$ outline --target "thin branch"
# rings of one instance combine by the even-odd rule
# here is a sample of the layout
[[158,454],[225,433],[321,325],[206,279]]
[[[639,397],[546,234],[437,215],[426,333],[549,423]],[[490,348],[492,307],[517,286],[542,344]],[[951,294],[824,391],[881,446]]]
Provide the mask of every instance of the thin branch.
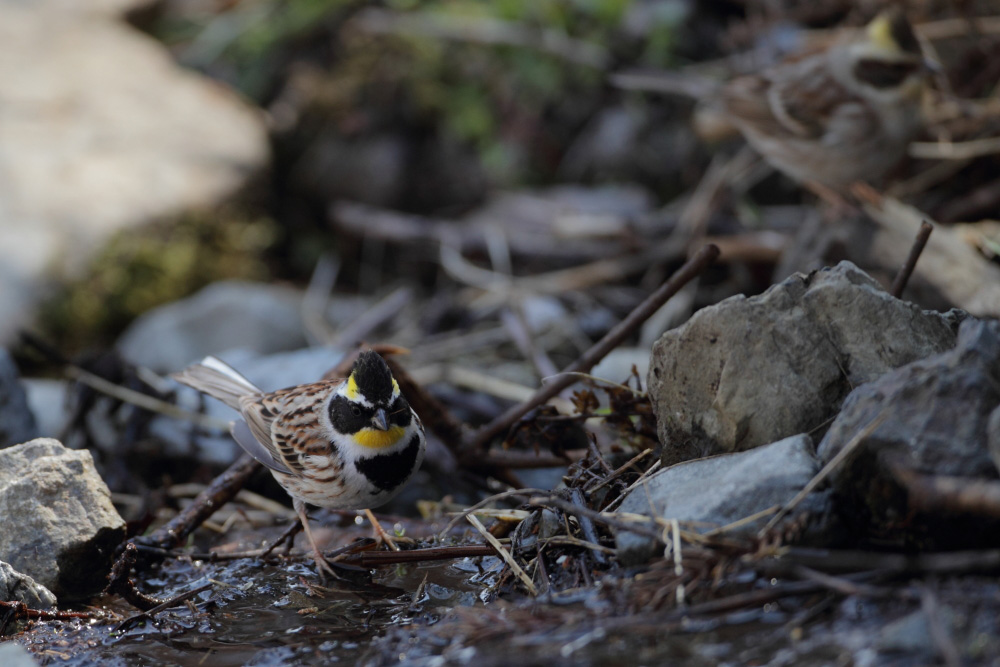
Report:
[[901,298],[902,293],[931,234],[934,228],[932,224],[927,221],[923,221],[909,254],[904,264],[896,276],[890,289],[890,294],[896,298]]
[[470,514],[465,517],[483,536],[509,566],[532,596],[537,596],[537,590],[531,579],[524,571],[511,554],[500,543],[483,525],[474,514]]
[[889,412],[883,412],[878,415],[863,429],[854,436],[803,488],[800,492],[784,505],[758,533],[758,537],[763,537],[785,516],[816,488],[860,446],[889,416]]
[[[706,245],[677,271],[668,281],[642,303],[575,362],[564,370],[568,373],[590,371],[600,360],[619,345],[663,304],[691,280],[699,275],[717,259],[719,251],[715,245]],[[565,375],[538,389],[531,399],[513,407],[480,429],[466,449],[469,458],[474,458],[477,452],[481,452],[490,441],[508,430],[521,418],[533,409],[544,403],[575,382],[577,378],[572,375]]]

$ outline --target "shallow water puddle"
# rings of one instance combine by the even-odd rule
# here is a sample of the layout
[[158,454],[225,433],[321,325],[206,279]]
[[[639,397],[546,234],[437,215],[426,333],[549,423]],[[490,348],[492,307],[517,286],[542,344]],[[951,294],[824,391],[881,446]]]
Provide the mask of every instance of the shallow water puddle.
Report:
[[[393,626],[433,623],[443,611],[454,606],[477,606],[484,584],[471,581],[480,570],[473,560],[381,568],[366,582],[364,572],[348,581],[319,584],[311,566],[296,564],[269,565],[259,561],[243,560],[220,563],[174,561],[141,578],[143,590],[166,599],[211,581],[213,588],[193,600],[193,606],[183,605],[158,613],[153,621],[142,621],[123,631],[114,631],[119,621],[91,622],[33,623],[13,639],[28,648],[42,664],[79,665],[263,665],[353,663],[366,653],[370,640]],[[126,618],[137,612],[119,599],[105,598],[95,603]]]

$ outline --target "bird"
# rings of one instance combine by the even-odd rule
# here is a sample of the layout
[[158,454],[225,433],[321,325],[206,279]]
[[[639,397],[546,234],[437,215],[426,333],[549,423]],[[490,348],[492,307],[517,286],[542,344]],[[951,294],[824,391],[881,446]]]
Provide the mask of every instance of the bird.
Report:
[[921,97],[936,65],[925,58],[910,22],[897,7],[877,15],[862,32],[854,31],[820,52],[785,60],[759,73],[737,77],[721,88],[721,107],[750,144],[774,167],[800,183],[840,192],[856,181],[875,182],[887,174],[904,156],[909,144],[921,127]]
[[369,511],[398,494],[422,463],[426,439],[421,421],[405,399],[385,360],[372,350],[361,351],[346,379],[319,381],[265,393],[228,364],[210,356],[171,376],[177,381],[217,399],[238,411],[242,417],[232,422],[229,430],[238,445],[266,468],[291,497],[321,577],[325,574],[337,576],[319,549],[309,527],[305,504],[332,509],[365,509],[377,530],[381,528]]

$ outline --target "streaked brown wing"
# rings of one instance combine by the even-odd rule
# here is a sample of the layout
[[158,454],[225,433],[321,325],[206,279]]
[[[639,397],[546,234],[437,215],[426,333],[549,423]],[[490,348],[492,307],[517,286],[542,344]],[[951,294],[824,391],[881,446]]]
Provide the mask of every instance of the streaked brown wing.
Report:
[[312,435],[320,432],[320,412],[323,408],[325,397],[337,388],[341,381],[321,381],[280,390],[260,396],[249,396],[241,400],[241,411],[253,436],[267,451],[276,462],[293,471],[303,471],[297,453],[316,447],[306,447],[305,442],[314,439]]
[[724,99],[727,109],[739,121],[761,134],[780,139],[820,139],[828,130],[830,121],[839,104],[855,99],[826,70],[824,57],[817,56],[786,64],[760,75],[750,75],[735,80],[724,90]]

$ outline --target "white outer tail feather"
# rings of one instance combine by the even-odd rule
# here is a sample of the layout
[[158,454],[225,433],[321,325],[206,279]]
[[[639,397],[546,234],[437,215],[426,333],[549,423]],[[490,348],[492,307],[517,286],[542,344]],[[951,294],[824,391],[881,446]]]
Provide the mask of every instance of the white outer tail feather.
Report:
[[180,382],[217,399],[236,410],[240,410],[240,398],[244,396],[263,393],[256,386],[229,365],[214,357],[208,356],[200,362],[172,375],[173,378]]

